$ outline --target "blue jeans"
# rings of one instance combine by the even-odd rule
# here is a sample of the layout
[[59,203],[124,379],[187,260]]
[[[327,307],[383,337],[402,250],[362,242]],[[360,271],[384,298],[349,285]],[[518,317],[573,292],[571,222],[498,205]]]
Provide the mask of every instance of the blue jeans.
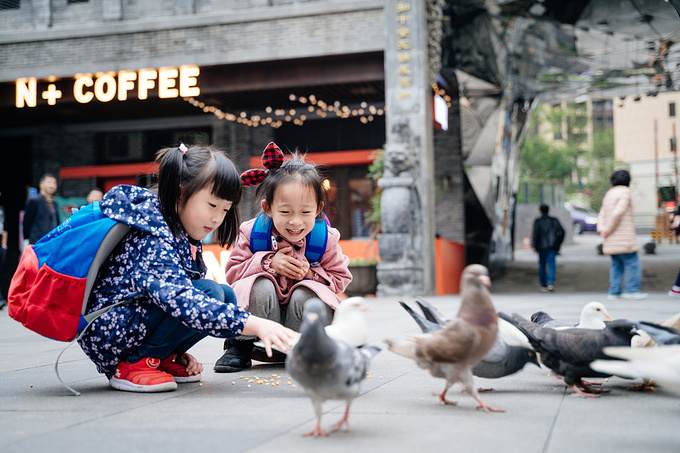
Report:
[[553,249],[545,249],[541,250],[538,250],[539,260],[539,279],[541,287],[545,287],[548,285],[554,285],[555,279],[556,258],[557,250]]
[[[146,357],[152,357],[162,360],[173,354],[181,355],[202,339],[208,334],[186,326],[177,319],[168,314],[154,304],[149,304],[147,308],[149,319],[147,326],[147,334],[138,350],[129,355],[124,361],[134,363]],[[236,304],[236,297],[231,287],[210,280],[200,279],[193,282],[194,287],[205,292],[209,296],[222,302]]]
[[634,253],[611,255],[610,280],[609,295],[617,295],[622,293],[621,280],[625,273],[624,284],[626,293],[634,293],[639,291],[641,282],[641,268],[639,258],[637,252]]

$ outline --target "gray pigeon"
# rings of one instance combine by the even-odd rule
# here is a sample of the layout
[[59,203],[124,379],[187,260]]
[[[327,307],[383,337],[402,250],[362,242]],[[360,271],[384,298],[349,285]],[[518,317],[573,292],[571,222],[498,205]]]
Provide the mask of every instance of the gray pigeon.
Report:
[[639,322],[637,327],[645,332],[659,345],[669,345],[680,344],[680,330],[644,321]]
[[497,334],[497,316],[487,287],[489,283],[488,270],[484,265],[468,265],[464,270],[461,280],[461,304],[457,317],[448,322],[440,329],[419,335],[407,337],[408,343],[400,344],[388,339],[385,340],[390,351],[413,360],[422,368],[428,370],[432,376],[446,379],[445,388],[439,396],[440,404],[458,404],[445,398],[448,390],[454,383],[461,383],[469,395],[474,397],[484,411],[504,412],[503,410],[492,408],[482,401],[474,384],[472,369],[487,353],[493,347]]
[[563,377],[565,384],[582,397],[595,397],[595,393],[606,392],[602,390],[596,391],[581,379],[585,377],[607,377],[612,375],[597,372],[590,368],[590,363],[596,359],[604,359],[608,358],[602,349],[608,346],[630,346],[631,340],[636,333],[636,323],[626,320],[613,320],[603,330],[581,329],[574,328],[563,330],[558,330],[542,327],[525,319],[516,313],[511,316],[501,312],[499,316],[514,324],[525,334],[536,351],[540,353],[541,360],[545,365],[556,373]]
[[[494,345],[484,358],[472,368],[473,375],[485,378],[499,378],[513,374],[520,370],[529,362],[539,366],[536,353],[531,349],[520,346],[510,345],[498,334]],[[433,332],[442,328],[447,321],[436,309],[423,299],[416,299],[417,303],[423,312],[423,317],[402,301],[398,303],[411,315],[424,333]],[[438,321],[432,323],[433,319]]]
[[366,376],[371,359],[381,350],[374,346],[366,346],[359,348],[349,346],[344,341],[336,340],[328,336],[324,328],[327,323],[323,302],[318,299],[311,299],[306,302],[300,333],[300,338],[293,348],[288,352],[285,363],[286,371],[303,386],[311,399],[317,416],[317,421],[314,430],[303,435],[324,436],[328,434],[320,427],[323,402],[327,400],[346,400],[346,410],[343,418],[333,426],[330,432],[338,431],[344,423],[349,431],[348,415],[351,403],[358,394],[360,383]]

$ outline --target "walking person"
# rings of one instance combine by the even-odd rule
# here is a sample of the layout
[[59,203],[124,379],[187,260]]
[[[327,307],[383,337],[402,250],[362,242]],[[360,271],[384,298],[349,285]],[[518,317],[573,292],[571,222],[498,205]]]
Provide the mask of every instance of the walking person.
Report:
[[57,190],[57,178],[50,174],[45,174],[40,179],[38,195],[30,198],[26,203],[25,212],[23,222],[23,233],[24,239],[28,239],[30,244],[34,244],[53,229],[58,226],[59,220],[58,207],[53,197]]
[[[649,295],[640,291],[642,271],[638,254],[639,246],[637,242],[633,214],[632,193],[629,187],[631,179],[628,170],[617,170],[610,177],[612,187],[606,193],[598,216],[597,231],[603,239],[603,254],[611,256],[610,275],[610,282],[608,294],[608,300],[615,300],[620,298],[637,300],[645,298]],[[622,290],[622,276],[624,280],[624,285]]]
[[555,289],[556,257],[564,240],[565,232],[559,220],[554,217],[549,216],[549,207],[544,204],[539,207],[541,216],[535,220],[533,227],[531,244],[534,251],[538,253],[539,257],[538,265],[540,288],[540,292],[553,292]]

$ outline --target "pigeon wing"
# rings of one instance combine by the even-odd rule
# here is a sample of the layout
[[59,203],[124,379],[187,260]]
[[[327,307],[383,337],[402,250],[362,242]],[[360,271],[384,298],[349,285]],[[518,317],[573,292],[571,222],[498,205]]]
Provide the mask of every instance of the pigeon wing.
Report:
[[360,348],[348,347],[342,354],[343,358],[341,361],[341,368],[344,372],[345,386],[350,387],[365,379],[372,359],[380,350],[380,349],[374,346],[367,346]]
[[421,336],[415,340],[421,345],[416,351],[424,358],[429,361],[437,363],[457,363],[466,360],[471,354],[476,352],[477,347],[481,341],[481,335],[478,329],[468,323],[460,318],[457,318],[447,323],[444,328],[425,336]]
[[418,304],[426,319],[431,322],[442,326],[446,324],[448,321],[436,308],[427,301],[423,299],[416,299],[416,303]]
[[442,325],[432,322],[416,312],[412,309],[405,303],[403,301],[399,301],[400,305],[407,311],[418,325],[423,333],[427,333],[435,331],[441,329]]

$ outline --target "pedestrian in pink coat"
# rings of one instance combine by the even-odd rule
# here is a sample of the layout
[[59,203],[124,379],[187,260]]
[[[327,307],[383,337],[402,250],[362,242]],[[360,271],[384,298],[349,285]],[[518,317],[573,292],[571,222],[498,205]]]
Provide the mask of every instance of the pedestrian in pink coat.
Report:
[[[310,263],[305,254],[310,234],[315,227],[318,219],[326,219],[323,210],[326,198],[323,179],[313,164],[305,162],[303,157],[295,154],[291,160],[285,161],[282,151],[272,141],[265,149],[262,159],[265,169],[251,169],[240,175],[244,186],[259,185],[256,196],[260,201],[266,222],[271,222],[271,233],[265,241],[268,250],[251,249],[251,234],[256,218],[241,224],[238,238],[227,263],[226,280],[233,287],[238,305],[256,315],[279,323],[295,331],[299,330],[306,301],[315,297],[325,302],[329,320],[341,301],[337,294],[342,293],[353,278],[348,268],[349,258],[343,254],[338,242],[341,236],[338,230],[327,225],[326,245],[324,254],[317,261]],[[215,364],[215,372],[237,372],[252,366],[253,344],[256,338],[251,335],[225,340],[225,353]]]

